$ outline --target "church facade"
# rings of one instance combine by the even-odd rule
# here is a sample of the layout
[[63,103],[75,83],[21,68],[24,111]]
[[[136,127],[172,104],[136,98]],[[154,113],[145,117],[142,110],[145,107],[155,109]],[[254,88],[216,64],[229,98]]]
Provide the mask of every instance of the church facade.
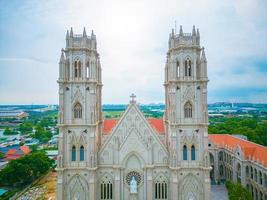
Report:
[[178,34],[173,30],[169,36],[169,46],[165,68],[165,101],[166,107],[163,119],[146,118],[139,108],[134,95],[132,95],[128,107],[119,119],[103,119],[102,114],[102,71],[97,46],[96,35],[92,32],[89,37],[84,29],[82,35],[75,35],[72,29],[67,31],[66,46],[62,51],[59,66],[59,117],[58,121],[59,133],[59,150],[57,170],[58,175],[57,182],[57,200],[64,200],[190,200],[209,200],[210,188],[210,170],[208,146],[207,78],[207,62],[204,50],[200,45],[200,33],[193,27],[192,33],[184,33],[181,26]]

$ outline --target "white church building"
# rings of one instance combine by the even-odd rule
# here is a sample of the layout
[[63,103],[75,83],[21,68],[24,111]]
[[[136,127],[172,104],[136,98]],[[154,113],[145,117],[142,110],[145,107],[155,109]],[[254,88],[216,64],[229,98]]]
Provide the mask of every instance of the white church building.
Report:
[[59,66],[59,118],[58,122],[59,132],[59,150],[57,171],[58,175],[57,182],[57,200],[209,200],[210,190],[210,170],[208,144],[207,78],[207,63],[204,48],[200,46],[200,37],[199,30],[194,27],[191,33],[184,33],[181,26],[178,34],[172,31],[169,37],[169,45],[165,69],[165,79],[164,83],[166,108],[163,119],[146,118],[139,108],[134,95],[131,95],[130,103],[120,119],[104,119],[102,112],[102,71],[97,46],[96,35],[92,32],[89,37],[85,30],[79,35],[74,34],[72,29],[66,34],[66,47],[62,51]]

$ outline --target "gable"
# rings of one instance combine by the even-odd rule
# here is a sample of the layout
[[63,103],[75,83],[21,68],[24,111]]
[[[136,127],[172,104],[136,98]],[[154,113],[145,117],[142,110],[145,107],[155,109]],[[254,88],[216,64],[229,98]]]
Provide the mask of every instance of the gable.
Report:
[[[146,119],[136,104],[130,104],[120,119],[116,121],[113,119],[104,121],[103,133],[106,134],[110,133],[108,137],[105,141],[99,153],[100,159],[100,163],[114,164],[114,162],[121,163],[123,159],[128,153],[136,151],[138,148],[138,154],[143,154],[143,157],[146,162],[149,157],[152,161],[153,153],[153,148],[156,147],[160,152],[163,158],[159,160],[157,157],[157,161],[162,161],[167,159],[168,152],[163,144],[160,140],[158,134],[163,134],[164,130],[163,121],[159,119],[150,120],[146,120]],[[150,125],[154,123],[159,123],[153,127]],[[114,150],[115,151],[119,152],[118,155],[114,154]],[[154,130],[160,130],[158,132]]]
[[[161,135],[165,135],[165,126],[164,122],[162,118],[146,118],[146,119],[157,134]],[[119,120],[120,119],[112,118],[110,119],[104,119],[103,123],[103,127],[102,131],[104,135],[110,135],[113,129],[117,124]]]

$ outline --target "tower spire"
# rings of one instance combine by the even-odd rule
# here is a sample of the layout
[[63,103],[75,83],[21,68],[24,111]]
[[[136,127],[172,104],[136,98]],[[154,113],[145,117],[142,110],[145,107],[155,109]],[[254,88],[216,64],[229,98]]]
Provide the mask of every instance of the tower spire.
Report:
[[196,36],[196,32],[195,25],[193,26],[192,35],[195,36]]
[[179,35],[182,36],[183,36],[183,32],[182,25],[180,25]]
[[73,28],[71,27],[70,33],[70,37],[73,37]]
[[197,27],[197,37],[200,37],[199,29]]
[[61,52],[60,63],[64,63],[65,59],[64,53],[64,49],[62,47]]
[[67,40],[69,37],[69,30],[67,30],[66,37]]
[[201,61],[202,62],[207,62],[205,52],[204,47],[202,47]]
[[87,37],[85,26],[83,32],[83,37]]

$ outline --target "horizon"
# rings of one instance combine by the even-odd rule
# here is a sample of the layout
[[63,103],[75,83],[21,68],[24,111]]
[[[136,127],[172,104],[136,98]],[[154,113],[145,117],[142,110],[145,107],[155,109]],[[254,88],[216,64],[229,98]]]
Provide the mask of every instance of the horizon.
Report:
[[0,28],[2,40],[0,44],[0,105],[21,105],[58,104],[58,86],[56,82],[58,78],[58,64],[61,52],[61,48],[65,47],[65,32],[73,26],[74,34],[81,34],[85,26],[88,35],[93,30],[96,35],[101,62],[103,78],[103,89],[102,94],[103,104],[128,104],[130,93],[136,93],[137,101],[143,104],[158,103],[164,103],[164,68],[169,34],[175,26],[183,25],[183,31],[187,33],[192,31],[193,24],[200,29],[201,46],[205,47],[208,64],[208,103],[227,102],[267,103],[267,14],[265,10],[267,2],[263,0],[251,0],[228,2],[205,0],[205,5],[198,1],[186,2],[172,0],[167,2],[159,0],[155,1],[142,1],[128,2],[121,0],[92,2],[80,0],[75,2],[69,1],[24,2],[17,0],[13,1],[0,1]]

